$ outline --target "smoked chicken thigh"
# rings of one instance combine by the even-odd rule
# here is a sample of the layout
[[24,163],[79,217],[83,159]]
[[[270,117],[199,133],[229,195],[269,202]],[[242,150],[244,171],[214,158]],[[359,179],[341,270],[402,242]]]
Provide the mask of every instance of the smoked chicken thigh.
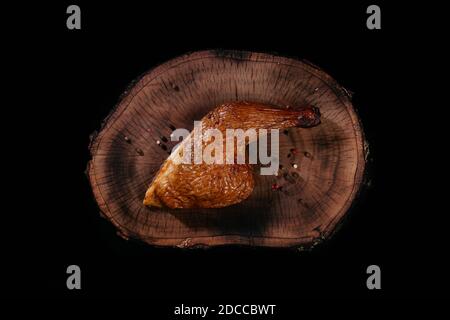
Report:
[[[254,184],[252,165],[247,163],[241,164],[226,164],[225,157],[225,145],[223,155],[224,159],[222,164],[216,163],[185,163],[180,161],[181,151],[185,143],[192,143],[193,131],[188,138],[184,139],[165,161],[153,180],[145,195],[143,204],[149,206],[176,208],[219,208],[238,203],[246,199],[253,192]],[[317,108],[310,106],[298,108],[293,107],[287,108],[278,108],[273,106],[256,103],[244,102],[233,102],[220,105],[203,117],[201,125],[202,131],[209,129],[218,129],[226,137],[225,129],[241,129],[245,131],[249,129],[283,129],[293,127],[309,128],[320,124],[320,113]],[[201,142],[204,147],[207,143]],[[253,141],[246,141],[247,144]]]

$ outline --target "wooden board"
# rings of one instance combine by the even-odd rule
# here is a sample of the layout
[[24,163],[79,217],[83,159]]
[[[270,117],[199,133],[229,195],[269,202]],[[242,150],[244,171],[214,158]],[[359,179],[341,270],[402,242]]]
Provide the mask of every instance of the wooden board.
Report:
[[[197,52],[174,59],[148,72],[130,88],[116,108],[105,121],[100,132],[92,138],[90,147],[92,158],[88,165],[88,174],[95,198],[103,215],[113,223],[125,238],[135,238],[154,245],[187,247],[235,244],[258,246],[310,246],[330,236],[349,209],[362,185],[365,167],[365,141],[359,120],[352,106],[348,93],[324,72],[308,63],[268,54],[217,50]],[[219,209],[176,210],[145,207],[142,202],[146,190],[174,143],[166,142],[173,128],[193,129],[193,121],[201,119],[206,113],[219,104],[237,100],[255,101],[282,107],[309,104],[319,107],[322,115],[322,124],[309,130],[294,128],[280,134],[280,162],[283,167],[278,177],[255,175],[256,185],[251,197],[237,205]],[[283,186],[280,190],[271,190],[274,183]]]

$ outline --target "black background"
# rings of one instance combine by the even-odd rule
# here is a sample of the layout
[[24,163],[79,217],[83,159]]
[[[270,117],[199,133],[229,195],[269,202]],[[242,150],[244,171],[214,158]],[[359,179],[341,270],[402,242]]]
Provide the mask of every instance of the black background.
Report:
[[[10,78],[13,88],[5,94],[11,101],[11,111],[20,121],[5,120],[5,141],[8,145],[8,159],[21,169],[6,166],[6,174],[11,176],[3,214],[3,233],[6,259],[2,262],[4,281],[2,289],[9,296],[68,298],[122,297],[141,297],[167,301],[157,306],[166,314],[174,303],[235,302],[239,303],[260,302],[274,303],[291,298],[293,306],[308,298],[327,298],[440,297],[445,294],[447,269],[443,212],[433,200],[437,195],[425,183],[428,173],[427,159],[435,156],[419,117],[429,120],[435,114],[425,103],[431,101],[418,95],[427,68],[420,52],[429,41],[418,18],[402,4],[397,7],[379,2],[382,12],[382,30],[366,29],[366,9],[370,2],[355,4],[264,2],[233,2],[186,4],[173,3],[144,5],[127,1],[116,4],[73,1],[82,8],[82,30],[66,29],[66,8],[70,3],[24,5],[10,10],[15,17],[7,26],[8,62],[14,71]],[[369,171],[371,184],[335,237],[308,253],[289,250],[236,247],[224,247],[205,250],[187,250],[156,248],[120,238],[111,224],[100,217],[84,171],[89,158],[89,135],[96,130],[132,80],[157,65],[186,52],[217,48],[269,52],[308,60],[321,67],[345,87],[354,92],[353,102],[362,119],[370,149]],[[82,291],[69,291],[66,287],[66,266],[78,264],[82,271]],[[366,287],[366,267],[372,264],[380,265],[382,272],[382,290],[369,291]]]

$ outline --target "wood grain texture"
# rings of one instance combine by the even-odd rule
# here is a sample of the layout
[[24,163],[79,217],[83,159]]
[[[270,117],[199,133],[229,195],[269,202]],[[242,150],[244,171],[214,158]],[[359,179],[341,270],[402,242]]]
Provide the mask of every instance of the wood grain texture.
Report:
[[[234,244],[258,246],[309,246],[330,236],[347,212],[362,186],[365,167],[365,142],[361,126],[346,90],[341,87],[327,74],[311,64],[287,58],[258,53],[227,51],[202,51],[179,57],[151,70],[132,86],[115,109],[105,121],[100,132],[93,136],[90,147],[92,158],[88,165],[88,175],[95,198],[103,215],[117,227],[123,237],[139,239],[153,245],[188,247]],[[210,110],[221,103],[242,100],[258,102],[282,107],[289,106],[313,105],[319,108],[322,115],[322,125],[307,130],[294,128],[280,134],[280,161],[282,168],[278,177],[255,174],[255,189],[248,199],[236,205],[218,209],[165,209],[145,207],[142,202],[146,190],[174,143],[165,141],[175,127],[193,129],[193,120],[199,120]],[[283,187],[278,190],[271,190],[274,183]]]

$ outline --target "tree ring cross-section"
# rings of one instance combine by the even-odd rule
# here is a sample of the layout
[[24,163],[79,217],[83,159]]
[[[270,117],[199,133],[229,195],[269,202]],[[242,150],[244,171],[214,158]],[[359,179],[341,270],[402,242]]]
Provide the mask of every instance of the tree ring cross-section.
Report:
[[[99,133],[92,136],[90,147],[91,157],[87,171],[94,195],[103,216],[112,222],[123,237],[137,239],[152,245],[187,247],[204,247],[232,244],[278,247],[308,247],[330,236],[345,216],[363,185],[365,169],[365,140],[361,124],[347,91],[322,70],[312,64],[288,58],[260,53],[218,50],[191,53],[171,60],[147,72],[125,93],[117,106],[106,119]],[[169,138],[174,128],[192,129],[194,120],[199,120],[214,107],[230,101],[252,101],[281,107],[312,105],[320,109],[321,125],[310,129],[292,128],[280,132],[280,168],[278,176],[265,176],[255,173],[255,187],[250,197],[238,204],[218,209],[173,209],[143,206],[143,197],[152,180],[176,143]]]

